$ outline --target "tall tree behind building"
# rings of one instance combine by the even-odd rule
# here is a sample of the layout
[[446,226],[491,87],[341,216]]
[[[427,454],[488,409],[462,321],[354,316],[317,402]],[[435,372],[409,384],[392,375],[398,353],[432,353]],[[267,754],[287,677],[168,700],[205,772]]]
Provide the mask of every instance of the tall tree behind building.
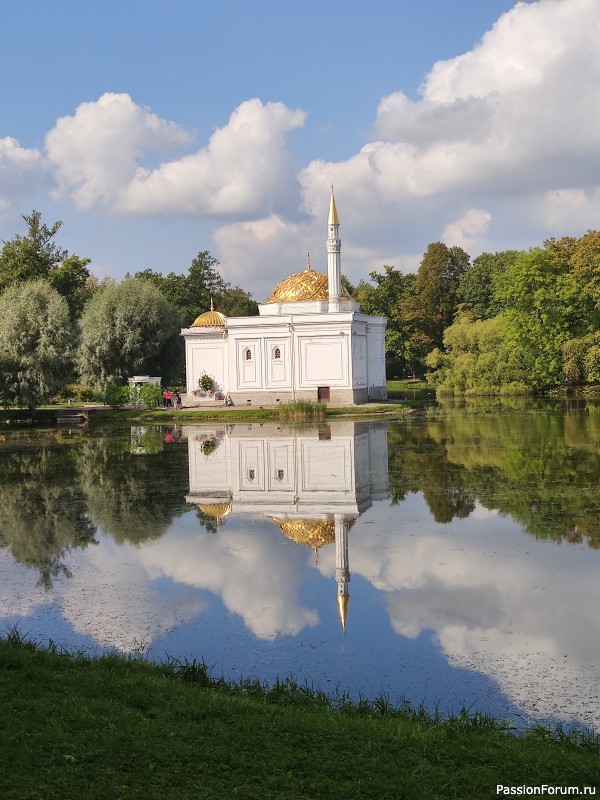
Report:
[[34,210],[31,214],[22,217],[27,224],[28,230],[26,236],[16,235],[4,243],[0,253],[0,291],[15,283],[40,279],[45,280],[59,292],[67,301],[72,317],[77,319],[90,295],[85,286],[90,274],[87,266],[91,260],[68,254],[67,250],[57,245],[53,239],[62,226],[62,221],[57,221],[49,227],[43,222],[39,211]]

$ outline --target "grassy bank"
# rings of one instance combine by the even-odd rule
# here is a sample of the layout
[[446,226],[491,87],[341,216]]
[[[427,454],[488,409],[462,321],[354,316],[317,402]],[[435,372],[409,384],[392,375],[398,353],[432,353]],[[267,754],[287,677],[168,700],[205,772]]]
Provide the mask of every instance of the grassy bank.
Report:
[[[242,422],[291,420],[295,415],[280,414],[280,408],[240,407],[213,407],[195,409],[185,408],[180,411],[169,409],[123,409],[99,411],[91,415],[90,422],[92,426],[122,423],[133,424],[137,423],[172,424],[199,424],[216,421],[222,423],[241,421]],[[299,421],[323,420],[340,417],[366,417],[373,416],[400,417],[411,413],[412,409],[402,404],[378,403],[346,407],[326,407],[323,414],[315,415],[311,414],[299,415]]]
[[112,800],[116,798],[229,800],[319,798],[419,798],[488,798],[496,796],[496,785],[529,785],[596,786],[600,777],[596,744],[576,742],[567,737],[533,736],[517,738],[486,718],[463,716],[444,722],[407,709],[392,709],[386,702],[336,705],[323,696],[286,681],[269,690],[254,683],[239,685],[213,679],[202,665],[158,664],[113,655],[94,659],[43,650],[12,635],[0,641],[0,752],[4,766],[0,773],[0,796],[6,800]]
[[[389,403],[371,403],[358,406],[332,407],[322,407],[318,404],[307,404],[320,407],[319,413],[281,414],[279,408],[235,407],[185,408],[179,412],[173,409],[125,408],[113,409],[105,408],[94,411],[90,416],[90,426],[113,424],[133,424],[140,423],[189,424],[216,421],[226,422],[243,421],[289,420],[295,418],[306,421],[310,420],[344,416],[360,417],[371,416],[403,416],[411,412],[410,405],[393,401]],[[32,410],[24,409],[0,409],[0,423],[15,427],[40,426],[56,426],[55,408],[60,408],[52,406]]]

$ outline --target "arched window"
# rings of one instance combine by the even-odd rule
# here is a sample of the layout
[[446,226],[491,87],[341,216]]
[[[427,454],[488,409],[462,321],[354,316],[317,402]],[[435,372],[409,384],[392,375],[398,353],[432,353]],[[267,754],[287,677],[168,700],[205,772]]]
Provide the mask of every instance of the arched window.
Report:
[[281,359],[281,352],[280,348],[276,347],[275,346],[273,353],[274,360],[275,359]]
[[252,353],[249,347],[245,351],[245,360],[252,360]]

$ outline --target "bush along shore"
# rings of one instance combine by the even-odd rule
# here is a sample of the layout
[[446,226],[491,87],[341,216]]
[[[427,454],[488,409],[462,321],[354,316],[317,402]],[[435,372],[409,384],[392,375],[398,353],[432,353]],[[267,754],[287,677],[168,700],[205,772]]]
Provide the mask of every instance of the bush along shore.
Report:
[[231,682],[213,677],[204,664],[196,662],[152,664],[147,659],[113,654],[91,657],[78,653],[69,654],[51,644],[44,649],[13,631],[0,640],[0,753],[4,767],[0,772],[0,796],[5,800],[108,800],[139,797],[148,800],[244,799],[283,800],[330,798],[416,798],[489,798],[497,796],[497,787],[548,786],[596,787],[600,781],[599,741],[594,735],[540,727],[525,735],[513,735],[505,723],[467,711],[447,720],[404,704],[396,707],[384,698],[353,703],[342,695],[334,699],[287,679],[268,687],[256,681]]

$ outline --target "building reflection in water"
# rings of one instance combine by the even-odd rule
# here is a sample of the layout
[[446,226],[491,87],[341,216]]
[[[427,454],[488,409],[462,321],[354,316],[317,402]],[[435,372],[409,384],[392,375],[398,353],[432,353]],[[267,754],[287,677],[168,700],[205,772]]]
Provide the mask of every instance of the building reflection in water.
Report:
[[320,547],[335,543],[336,561],[337,600],[341,624],[345,631],[349,600],[350,565],[348,551],[348,533],[358,516],[372,506],[372,500],[389,498],[388,479],[387,426],[383,423],[340,421],[328,425],[288,427],[272,424],[233,424],[219,427],[185,426],[182,435],[188,439],[190,492],[185,499],[216,520],[217,528],[230,513],[269,517],[285,536],[297,543],[314,548],[316,559]]

